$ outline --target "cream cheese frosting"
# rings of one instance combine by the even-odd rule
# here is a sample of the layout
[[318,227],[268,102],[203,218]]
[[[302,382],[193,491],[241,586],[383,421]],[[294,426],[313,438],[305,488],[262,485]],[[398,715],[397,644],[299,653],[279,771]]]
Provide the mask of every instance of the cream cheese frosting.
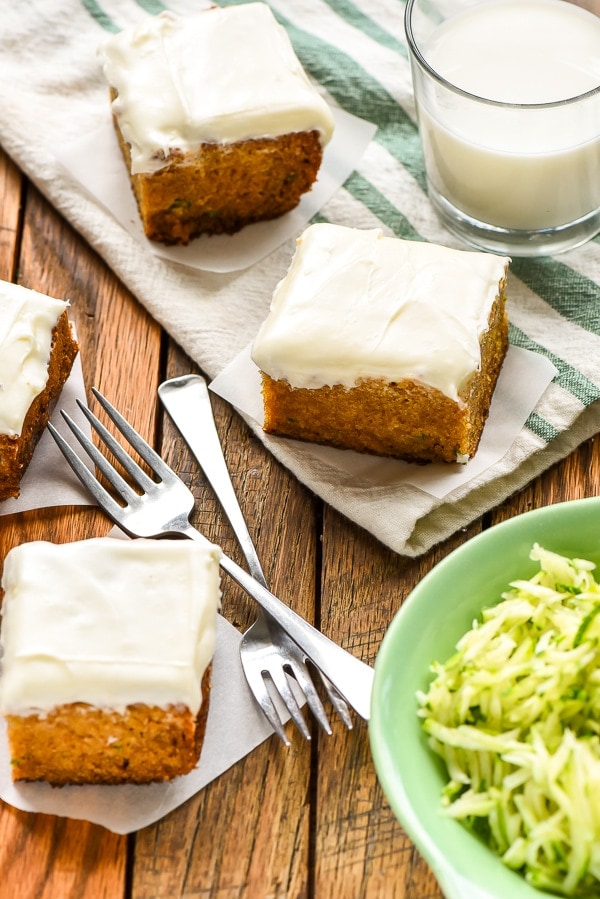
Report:
[[26,414],[33,401],[44,389],[47,382],[53,330],[69,303],[8,282],[0,282],[0,434],[11,436],[20,436]]
[[288,273],[275,288],[269,313],[252,346],[252,357],[257,366],[274,380],[287,380],[292,387],[313,389],[333,385],[353,386],[361,379],[414,380],[437,389],[455,401],[466,382],[481,366],[480,337],[488,325],[489,314],[510,259],[485,253],[455,250],[437,245],[386,237],[380,229],[360,230],[329,224],[311,225],[299,239]]
[[296,56],[286,32],[277,22],[269,7],[262,2],[223,8],[214,7],[186,19],[166,11],[112,37],[100,47],[106,80],[119,93],[112,106],[122,133],[131,148],[132,173],[149,173],[160,169],[171,151],[196,152],[200,144],[207,142],[226,143],[308,130],[319,130],[324,146],[333,133],[333,119],[328,105],[312,85]]
[[182,704],[196,714],[201,705],[201,678],[214,653],[219,596],[219,548],[207,542],[134,540],[99,538],[62,544],[39,541],[18,545],[9,552],[4,564],[1,644],[3,651],[0,685],[0,711],[5,714],[43,713],[62,703],[83,702],[101,708],[122,711],[128,704],[141,703],[163,707]]

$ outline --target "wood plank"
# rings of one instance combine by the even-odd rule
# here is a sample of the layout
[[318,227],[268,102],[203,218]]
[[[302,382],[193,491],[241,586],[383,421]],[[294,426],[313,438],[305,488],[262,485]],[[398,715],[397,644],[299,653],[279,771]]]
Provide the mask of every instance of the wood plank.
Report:
[[[363,897],[402,897],[438,899],[441,893],[431,872],[395,818],[377,780],[369,746],[367,725],[359,719],[350,735],[337,726],[332,740],[321,739],[318,758],[317,793],[315,895],[333,895]],[[323,561],[320,628],[350,651],[372,664],[389,623],[410,591],[432,565],[480,528],[478,523],[419,559],[403,557],[386,548],[373,537],[332,509],[325,507],[323,518]]]
[[15,897],[35,897],[39,899],[51,899],[75,897],[91,897],[99,899],[114,899],[122,894],[124,865],[123,840],[88,822],[78,822],[46,815],[28,814],[2,804],[0,811],[0,866],[2,873],[0,896],[4,899]]
[[494,524],[532,509],[561,502],[589,497],[598,495],[600,482],[600,437],[597,435],[582,444],[567,458],[555,464],[520,491],[512,496],[489,516]]
[[[202,895],[218,898],[307,896],[309,878],[311,747],[288,725],[292,746],[287,750],[274,736],[203,791],[160,822],[136,834],[132,889],[134,899]],[[272,590],[284,590],[294,608],[311,621],[314,617],[316,550],[315,525],[316,503],[288,472],[277,464],[230,406],[214,396],[213,409],[235,489]],[[203,475],[170,420],[165,416],[162,451],[167,460],[189,484],[197,500],[193,522],[206,536],[220,544],[227,553],[244,565],[242,555]],[[255,607],[231,580],[223,580],[223,613],[241,631],[254,619]],[[199,371],[175,345],[170,346],[167,377]],[[294,584],[294,596],[290,596],[289,584]]]
[[5,152],[0,147],[0,280],[12,281],[16,269],[18,240],[20,231],[20,220],[21,198],[23,179],[19,170]]
[[[155,385],[159,378],[160,330],[82,239],[53,211],[35,189],[28,187],[19,268],[20,283],[59,297],[70,297],[78,335],[86,384],[95,384],[120,405],[146,437],[153,435],[155,420]],[[0,809],[1,856],[3,896],[29,895],[43,897],[108,897],[118,899],[125,891],[127,838],[110,833],[102,827],[52,816],[28,814],[16,811],[3,804]],[[73,540],[107,533],[111,525],[104,516],[90,507],[51,509],[3,518],[0,530],[0,556],[2,560],[10,547],[30,539]],[[135,401],[132,405],[130,384],[147,383],[148,391],[135,391]]]

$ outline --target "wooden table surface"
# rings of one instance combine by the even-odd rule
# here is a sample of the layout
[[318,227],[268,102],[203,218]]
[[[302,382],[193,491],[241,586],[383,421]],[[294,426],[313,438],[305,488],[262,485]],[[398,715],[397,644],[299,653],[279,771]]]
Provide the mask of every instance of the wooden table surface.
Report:
[[[405,897],[409,899],[441,899],[436,880],[396,821],[377,782],[369,750],[367,725],[358,719],[349,733],[332,714],[333,736],[322,735],[311,723],[313,738],[309,744],[288,724],[292,746],[286,750],[275,735],[207,788],[158,823],[129,836],[116,835],[99,826],[42,814],[25,813],[0,802],[0,897],[147,899],[194,897],[226,899],[273,897]],[[408,593],[430,568],[455,547],[496,522],[535,507],[595,494],[600,480],[596,437],[482,519],[415,561],[397,555],[316,498],[270,456],[233,410],[215,397],[213,405],[232,478],[272,589],[332,638],[369,663],[373,663],[384,632]],[[98,257],[5,156],[0,156],[0,277],[60,297],[69,297],[78,333],[86,387],[97,386],[159,450],[190,485],[198,502],[193,523],[241,564],[242,559],[231,532],[188,451],[157,403],[156,387],[163,379],[198,370]],[[0,560],[12,546],[31,539],[71,540],[106,534],[112,525],[93,507],[79,507],[23,513],[0,518]],[[231,580],[224,578],[223,613],[241,630],[251,622],[255,609]]]

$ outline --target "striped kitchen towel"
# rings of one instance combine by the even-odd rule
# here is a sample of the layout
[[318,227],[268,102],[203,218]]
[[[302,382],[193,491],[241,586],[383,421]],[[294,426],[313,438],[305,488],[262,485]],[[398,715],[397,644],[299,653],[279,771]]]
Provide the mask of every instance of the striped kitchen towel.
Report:
[[[246,270],[225,273],[194,271],[155,256],[115,222],[110,213],[62,168],[59,149],[94,129],[106,112],[107,92],[96,49],[109,34],[167,8],[181,14],[196,13],[203,5],[196,0],[28,0],[4,6],[0,34],[0,141],[7,152],[73,226],[80,231],[155,318],[210,377],[216,376],[252,339],[267,312],[273,287],[285,272],[293,251],[293,238]],[[298,457],[284,441],[266,441],[271,451],[317,494],[399,553],[416,556],[501,501],[600,429],[600,243],[597,239],[562,256],[513,261],[509,281],[509,308],[512,344],[547,355],[558,372],[504,458],[477,478],[441,500],[409,485],[336,483],[330,470],[321,470]],[[273,11],[288,33],[305,68],[330,103],[374,123],[378,129],[354,172],[319,212],[317,219],[361,228],[378,227],[399,237],[459,246],[456,240],[441,226],[428,201],[403,26],[404,4],[397,0],[271,0]]]

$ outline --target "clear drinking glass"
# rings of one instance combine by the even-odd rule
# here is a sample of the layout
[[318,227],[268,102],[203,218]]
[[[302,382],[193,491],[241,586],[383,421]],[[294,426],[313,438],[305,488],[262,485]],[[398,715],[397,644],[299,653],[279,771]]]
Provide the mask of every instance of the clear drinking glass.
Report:
[[559,253],[582,243],[600,231],[600,0],[587,0],[587,9],[566,0],[407,0],[405,24],[430,199],[447,228],[474,246],[517,257]]

